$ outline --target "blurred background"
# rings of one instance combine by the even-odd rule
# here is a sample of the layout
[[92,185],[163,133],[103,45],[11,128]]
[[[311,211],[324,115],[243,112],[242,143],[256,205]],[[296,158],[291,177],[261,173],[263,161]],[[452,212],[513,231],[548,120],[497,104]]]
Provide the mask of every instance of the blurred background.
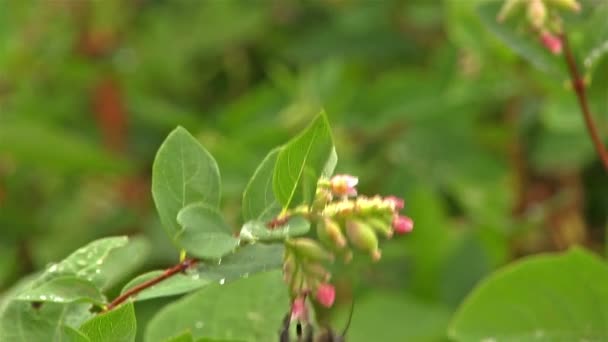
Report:
[[[565,86],[567,79],[549,77],[513,53],[484,26],[476,8],[480,0],[374,0],[209,0],[205,1],[131,0],[51,0],[29,1],[5,0],[0,2],[0,293],[23,276],[61,259],[93,238],[123,234],[139,237],[141,251],[134,258],[133,274],[174,264],[178,256],[161,229],[150,195],[151,165],[157,148],[172,128],[180,124],[194,134],[217,159],[222,174],[223,210],[236,230],[242,222],[240,211],[241,192],[256,166],[271,148],[283,143],[305,126],[323,106],[333,126],[339,158],[338,171],[360,177],[360,193],[404,196],[407,212],[417,224],[413,234],[384,244],[382,261],[374,266],[361,262],[338,272],[339,301],[345,308],[335,321],[338,329],[343,325],[352,292],[356,296],[355,314],[349,335],[352,341],[442,340],[450,315],[477,281],[499,266],[531,253],[560,250],[579,243],[601,252],[607,225],[608,181],[589,140],[573,93]],[[608,64],[606,57],[594,71],[590,94],[599,130],[608,137]],[[166,300],[137,303],[139,329]],[[586,7],[582,17],[594,10]]]

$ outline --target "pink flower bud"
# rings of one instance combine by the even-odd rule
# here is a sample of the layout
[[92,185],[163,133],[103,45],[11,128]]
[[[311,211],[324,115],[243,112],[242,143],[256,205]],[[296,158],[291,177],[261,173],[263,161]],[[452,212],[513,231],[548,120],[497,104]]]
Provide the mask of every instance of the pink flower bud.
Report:
[[328,308],[332,306],[335,300],[335,289],[333,285],[326,283],[321,283],[317,288],[316,296],[316,300],[322,305]]
[[291,313],[291,321],[296,321],[307,322],[308,320],[308,313],[305,300],[305,297],[298,297],[296,298],[295,298],[292,304]]
[[413,229],[414,224],[412,219],[406,216],[403,216],[395,215],[393,219],[392,225],[395,232],[395,233],[399,234],[403,234],[411,232]]
[[333,193],[339,196],[356,196],[357,194],[355,187],[358,183],[358,178],[350,175],[335,175],[330,179],[330,183],[331,189]]
[[388,203],[393,209],[394,210],[400,210],[404,208],[404,200],[395,196],[388,196],[384,198],[384,201]]
[[542,43],[551,53],[556,55],[561,53],[562,49],[562,43],[561,39],[557,36],[554,35],[549,32],[543,32],[540,38]]

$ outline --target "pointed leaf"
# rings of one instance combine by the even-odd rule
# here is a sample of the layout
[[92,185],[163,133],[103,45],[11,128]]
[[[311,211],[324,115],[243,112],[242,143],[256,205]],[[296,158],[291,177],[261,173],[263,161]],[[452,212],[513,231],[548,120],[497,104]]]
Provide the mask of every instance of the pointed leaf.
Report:
[[294,237],[306,234],[310,229],[310,222],[301,216],[294,216],[287,221],[284,225],[278,227],[270,228],[268,227],[266,222],[256,220],[245,223],[242,228],[240,234],[240,238],[245,241],[255,242],[258,241],[282,241],[289,237]]
[[563,254],[552,254],[529,257],[498,271],[482,282],[468,297],[458,310],[450,326],[449,334],[456,341],[566,341],[599,341],[608,340],[608,265],[597,257],[581,249],[575,249]]
[[19,294],[16,299],[21,300],[41,302],[46,302],[67,303],[80,300],[91,302],[101,306],[105,301],[105,297],[101,294],[99,290],[92,282],[81,279],[74,276],[60,276],[39,284]]
[[63,342],[89,342],[91,341],[88,337],[78,330],[69,326],[64,325],[62,328],[64,335],[64,339],[60,340]]
[[172,239],[176,241],[181,229],[176,219],[180,210],[190,204],[197,202],[202,203],[211,208],[218,209],[220,198],[220,179],[219,170],[216,162],[206,149],[191,135],[181,126],[172,131],[158,150],[153,166],[152,185],[152,192],[154,201],[162,223],[165,230]]
[[311,203],[314,196],[317,181],[326,168],[327,162],[332,160],[334,148],[332,135],[326,114],[322,112],[301,134],[286,144],[280,151],[278,155],[273,176],[273,190],[277,199],[284,208],[288,208],[294,204],[303,202]]
[[277,147],[268,154],[258,167],[244,190],[242,208],[243,218],[247,221],[256,219],[261,220],[268,220],[276,216],[282,208],[275,198],[272,187],[273,175],[278,154],[281,150]]
[[208,286],[165,307],[151,320],[146,331],[145,340],[153,342],[162,340],[187,330],[191,331],[194,338],[224,339],[248,341],[271,341],[276,340],[278,327],[280,327],[282,319],[289,306],[289,301],[280,270],[261,274],[224,285],[217,284]]
[[135,340],[136,330],[136,321],[134,307],[132,302],[128,302],[108,312],[100,314],[89,320],[80,327],[80,331],[94,342],[131,342]]
[[[234,253],[223,258],[218,262],[199,264],[196,268],[188,270],[185,274],[176,275],[140,292],[134,299],[138,301],[154,298],[172,296],[190,292],[210,284],[214,284],[220,281],[227,283],[242,277],[248,277],[254,274],[280,268],[282,266],[283,246],[278,244],[272,245],[255,244],[241,247]],[[165,271],[159,270],[146,273],[135,278],[124,287],[122,293],[133,287],[157,276]]]
[[201,258],[219,258],[233,251],[238,244],[238,239],[232,236],[230,229],[224,221],[220,213],[213,209],[202,203],[196,203],[186,207],[178,213],[177,220],[183,229],[176,237],[176,242],[194,256]]

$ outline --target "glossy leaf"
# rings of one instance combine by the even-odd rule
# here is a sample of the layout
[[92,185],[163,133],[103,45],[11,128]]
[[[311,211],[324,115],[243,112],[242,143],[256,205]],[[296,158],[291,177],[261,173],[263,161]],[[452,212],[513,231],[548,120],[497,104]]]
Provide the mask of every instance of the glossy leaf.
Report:
[[273,218],[280,212],[281,206],[277,201],[273,192],[272,183],[274,170],[276,162],[280,149],[278,148],[271,151],[264,159],[258,167],[249,181],[243,193],[242,213],[245,221],[256,220],[267,220]]
[[19,294],[15,299],[29,301],[44,302],[69,303],[75,301],[82,300],[91,302],[96,304],[101,305],[105,302],[105,297],[101,294],[99,290],[92,282],[78,278],[74,276],[61,276],[42,283]]
[[206,287],[163,308],[150,322],[146,331],[145,341],[162,341],[167,338],[190,330],[195,339],[203,338],[216,339],[230,339],[248,341],[272,341],[277,339],[277,327],[280,327],[282,319],[289,306],[289,300],[282,279],[281,271],[274,271],[260,274],[225,285],[217,284]]
[[183,333],[173,337],[171,337],[165,340],[164,342],[195,342],[192,335],[190,331],[187,331]]
[[[445,334],[445,330],[449,319],[449,309],[433,304],[396,292],[381,292],[374,288],[374,292],[362,298],[356,298],[351,324],[347,334],[347,341],[352,342],[379,341],[440,341]],[[339,317],[332,325],[336,327],[344,326],[350,313],[348,309],[341,311]]]
[[282,147],[278,155],[273,176],[273,190],[278,201],[285,208],[303,202],[310,203],[313,198],[317,180],[324,172],[328,163],[333,165],[334,148],[332,135],[326,114],[322,112],[315,119],[301,134]]
[[218,166],[214,159],[200,143],[181,126],[170,133],[159,149],[153,165],[152,186],[152,195],[164,229],[173,240],[177,239],[181,229],[176,219],[180,210],[188,205],[196,202],[204,204],[208,207],[214,209],[218,208],[220,199],[220,176]]
[[72,327],[64,325],[61,328],[64,334],[62,342],[89,342],[91,341],[88,337],[78,330]]
[[108,312],[99,314],[86,322],[80,327],[80,331],[88,337],[91,341],[98,342],[134,342],[137,329],[134,307],[132,302],[128,302]]
[[[189,270],[184,274],[178,274],[140,292],[134,299],[138,301],[155,298],[172,296],[190,292],[205,286],[219,282],[227,283],[242,277],[246,278],[257,273],[277,269],[282,266],[283,246],[276,244],[271,245],[255,244],[239,248],[235,253],[222,258],[219,262],[201,263],[195,268]],[[157,270],[140,275],[125,285],[122,293],[143,282],[162,274],[163,270]]]
[[576,341],[582,340],[597,341],[608,339],[608,265],[596,256],[582,249],[575,248],[566,253],[535,256],[527,258],[496,272],[477,286],[460,307],[451,323],[449,333],[455,341]]
[[267,222],[256,220],[245,223],[242,228],[240,234],[240,238],[245,241],[255,242],[258,241],[281,241],[289,237],[294,237],[306,234],[310,228],[310,222],[301,216],[294,216],[288,220],[285,224],[277,227],[269,228]]
[[43,341],[50,341],[57,342],[69,340],[71,334],[63,329],[64,325],[75,327],[93,315],[89,311],[90,305],[82,303],[63,304],[47,302],[40,305],[35,305],[25,301],[14,300],[8,302],[3,312],[0,312],[0,341],[22,342]]
[[177,242],[191,254],[200,258],[220,258],[225,255],[230,253],[238,244],[238,239],[232,236],[230,229],[219,212],[203,203],[195,203],[182,209],[177,216],[177,220],[183,228],[175,237]]

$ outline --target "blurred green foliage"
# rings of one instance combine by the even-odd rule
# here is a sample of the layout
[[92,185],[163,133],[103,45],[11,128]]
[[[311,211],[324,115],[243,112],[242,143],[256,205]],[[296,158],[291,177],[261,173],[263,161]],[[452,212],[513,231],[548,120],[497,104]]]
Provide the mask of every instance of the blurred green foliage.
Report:
[[[351,340],[443,340],[450,315],[482,276],[520,256],[583,244],[601,252],[607,223],[608,182],[590,142],[559,56],[548,55],[533,38],[524,43],[524,58],[534,58],[532,66],[508,48],[520,41],[494,22],[493,5],[477,10],[484,0],[403,1],[299,0],[181,0],[27,1],[9,0],[0,2],[0,291],[7,289],[20,278],[62,258],[93,239],[116,234],[144,235],[134,266],[139,273],[175,263],[177,255],[166,240],[150,196],[152,160],[161,141],[177,124],[186,127],[214,155],[222,172],[222,210],[236,231],[241,222],[241,195],[251,174],[271,148],[290,139],[323,107],[329,115],[339,156],[338,171],[360,176],[360,193],[394,194],[406,198],[406,209],[417,224],[411,236],[384,244],[382,262],[373,266],[355,260],[355,266],[338,271],[338,300],[347,310],[352,292],[356,301]],[[593,112],[603,136],[608,136],[608,57],[597,47],[606,44],[605,3],[589,0],[578,18],[572,18],[572,42],[585,69]],[[135,306],[140,340],[148,320],[167,301],[153,300]],[[344,320],[342,312],[334,318],[338,327]],[[544,74],[546,61],[556,73]]]

